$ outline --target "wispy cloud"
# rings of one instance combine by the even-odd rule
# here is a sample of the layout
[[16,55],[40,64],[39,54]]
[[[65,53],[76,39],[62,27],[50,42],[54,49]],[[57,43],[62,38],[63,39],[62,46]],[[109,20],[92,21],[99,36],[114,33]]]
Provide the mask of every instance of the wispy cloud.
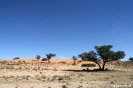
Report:
[[59,58],[66,58],[63,56],[59,56]]

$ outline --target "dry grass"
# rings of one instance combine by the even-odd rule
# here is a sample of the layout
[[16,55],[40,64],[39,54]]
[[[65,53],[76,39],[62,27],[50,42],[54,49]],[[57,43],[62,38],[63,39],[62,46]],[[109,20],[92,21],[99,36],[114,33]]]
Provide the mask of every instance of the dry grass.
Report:
[[[53,63],[48,64],[47,61],[39,61],[39,62],[34,59],[31,59],[27,60],[21,60],[1,61],[0,64],[0,88],[114,88],[110,85],[117,84],[117,85],[124,84],[132,84],[132,88],[133,86],[133,68],[132,70],[133,64],[131,63],[116,62],[108,63],[107,66],[105,66],[112,70],[108,71],[84,71],[81,69],[86,69],[86,67],[81,67],[81,64],[86,63],[93,63],[91,62],[86,62],[76,61],[78,62],[77,65],[71,65],[73,64],[73,60],[56,60],[54,59],[50,61]],[[91,68],[91,67],[88,69],[94,69],[98,67]]]

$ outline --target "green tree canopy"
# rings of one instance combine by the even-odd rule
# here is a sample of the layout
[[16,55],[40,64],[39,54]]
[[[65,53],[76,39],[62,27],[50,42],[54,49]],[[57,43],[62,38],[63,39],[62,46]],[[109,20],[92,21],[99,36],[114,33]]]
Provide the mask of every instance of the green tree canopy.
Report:
[[51,57],[57,56],[55,55],[57,54],[48,53],[50,54],[46,54],[47,59],[50,64],[50,61]]
[[72,56],[72,57],[74,61],[73,65],[77,65],[76,64],[77,57],[76,56]]
[[[114,46],[110,45],[105,45],[101,46],[95,46],[96,53],[95,51],[85,52],[81,54],[78,55],[82,60],[91,61],[97,64],[98,65],[100,70],[104,70],[105,68],[105,64],[108,62],[118,60],[124,58],[126,54],[125,55],[124,51],[119,51],[115,52],[110,49]],[[100,65],[101,63],[102,61],[102,66]]]
[[40,55],[36,55],[36,59],[39,61],[41,58],[41,56]]
[[19,57],[15,57],[15,58],[12,59],[14,60],[21,59]]
[[129,61],[133,61],[133,57],[131,57],[130,56]]
[[47,58],[42,58],[42,61],[47,61]]

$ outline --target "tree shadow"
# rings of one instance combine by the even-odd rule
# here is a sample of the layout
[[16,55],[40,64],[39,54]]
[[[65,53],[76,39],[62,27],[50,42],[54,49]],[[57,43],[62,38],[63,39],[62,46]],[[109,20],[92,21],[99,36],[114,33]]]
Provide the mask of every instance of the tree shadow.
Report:
[[112,71],[114,70],[105,69],[107,70],[97,69],[90,70],[86,69],[80,70],[75,70],[71,69],[73,70],[64,70],[62,71],[66,71],[79,72],[105,72]]

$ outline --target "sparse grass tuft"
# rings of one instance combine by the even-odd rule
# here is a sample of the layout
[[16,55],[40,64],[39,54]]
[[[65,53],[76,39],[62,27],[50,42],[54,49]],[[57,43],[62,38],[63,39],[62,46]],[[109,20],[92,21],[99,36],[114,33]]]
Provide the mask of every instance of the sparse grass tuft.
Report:
[[69,88],[65,85],[62,85],[62,88]]

